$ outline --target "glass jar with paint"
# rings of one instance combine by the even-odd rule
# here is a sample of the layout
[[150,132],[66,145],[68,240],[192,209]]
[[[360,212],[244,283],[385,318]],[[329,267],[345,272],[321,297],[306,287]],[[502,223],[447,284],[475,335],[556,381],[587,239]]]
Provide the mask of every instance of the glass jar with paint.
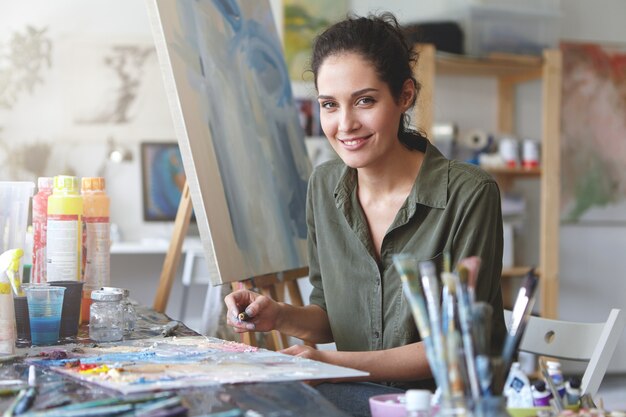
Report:
[[95,290],[91,292],[92,303],[90,309],[89,334],[90,339],[97,342],[106,342],[122,340],[124,333],[124,316],[123,295],[120,291]]

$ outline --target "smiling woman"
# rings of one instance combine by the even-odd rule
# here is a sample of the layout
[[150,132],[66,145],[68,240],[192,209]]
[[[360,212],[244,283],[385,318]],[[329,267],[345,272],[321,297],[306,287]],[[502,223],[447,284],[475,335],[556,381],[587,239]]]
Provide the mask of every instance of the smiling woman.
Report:
[[[293,307],[249,291],[239,291],[227,296],[228,320],[237,332],[276,330],[316,343],[336,342],[337,351],[317,351],[305,346],[293,346],[284,352],[366,371],[370,374],[361,382],[320,384],[316,388],[341,408],[353,415],[369,415],[368,397],[415,387],[434,387],[425,352],[407,303],[403,296],[400,277],[392,266],[392,254],[410,253],[421,261],[430,260],[441,269],[444,253],[449,253],[453,264],[468,256],[478,256],[483,259],[476,286],[476,299],[489,302],[494,310],[492,346],[499,348],[505,331],[500,290],[500,277],[502,254],[502,222],[499,191],[495,181],[477,167],[447,159],[420,133],[409,129],[406,113],[414,104],[420,87],[412,75],[411,64],[415,57],[405,41],[393,16],[386,14],[380,16],[349,18],[330,27],[319,36],[314,44],[312,63],[323,131],[340,158],[317,166],[309,180],[307,200],[308,255],[310,280],[313,286],[309,307]],[[248,316],[246,321],[237,320],[237,314],[244,309]]]

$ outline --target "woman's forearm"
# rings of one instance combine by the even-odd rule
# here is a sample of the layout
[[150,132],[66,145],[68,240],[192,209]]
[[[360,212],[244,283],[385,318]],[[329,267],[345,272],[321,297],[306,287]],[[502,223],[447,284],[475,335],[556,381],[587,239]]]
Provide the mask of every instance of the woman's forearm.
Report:
[[279,303],[280,309],[276,323],[276,330],[287,335],[296,337],[303,340],[315,343],[328,343],[333,342],[333,338],[327,314],[323,309],[316,305],[309,305],[302,307],[298,307],[283,303]]
[[333,364],[369,372],[370,376],[359,379],[370,381],[412,381],[431,378],[432,376],[427,360],[423,343],[419,342],[404,346],[391,349],[366,352],[320,351],[316,359]]

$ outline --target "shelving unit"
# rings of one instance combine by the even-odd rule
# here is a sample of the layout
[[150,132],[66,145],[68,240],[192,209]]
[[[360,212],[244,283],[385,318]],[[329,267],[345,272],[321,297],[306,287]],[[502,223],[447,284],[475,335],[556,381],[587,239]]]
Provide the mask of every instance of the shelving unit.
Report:
[[[522,168],[514,169],[501,168],[489,170],[499,183],[503,190],[508,189],[515,180],[523,178],[539,178],[541,191],[539,235],[540,315],[553,319],[558,317],[559,274],[559,213],[560,173],[560,111],[561,89],[561,54],[559,50],[545,50],[542,57],[532,57],[509,55],[494,56],[487,58],[471,58],[455,55],[437,53],[432,45],[417,45],[416,49],[419,53],[419,63],[415,69],[415,75],[422,86],[413,117],[416,125],[431,137],[433,121],[433,107],[435,76],[440,74],[496,78],[498,85],[498,100],[497,133],[504,134],[515,134],[514,128],[515,90],[519,84],[538,79],[542,81],[542,122],[541,167],[527,170]],[[526,266],[516,266],[504,270],[502,274],[503,290],[510,285],[511,278],[522,276],[530,268]]]

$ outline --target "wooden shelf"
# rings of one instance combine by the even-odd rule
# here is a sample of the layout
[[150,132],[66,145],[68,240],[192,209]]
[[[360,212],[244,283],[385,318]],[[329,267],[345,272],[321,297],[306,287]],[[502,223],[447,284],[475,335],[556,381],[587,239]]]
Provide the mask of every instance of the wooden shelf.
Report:
[[[558,318],[559,266],[560,142],[561,71],[562,63],[561,51],[554,49],[544,50],[542,57],[503,55],[480,58],[436,52],[432,45],[416,45],[415,50],[420,55],[418,64],[414,69],[415,77],[422,85],[413,116],[414,124],[431,138],[434,119],[434,88],[436,75],[491,77],[496,79],[498,104],[495,131],[501,134],[516,134],[515,118],[516,90],[520,84],[534,80],[541,80],[542,88],[541,109],[542,138],[541,143],[542,167],[533,169],[507,168],[486,169],[496,178],[502,190],[508,189],[514,181],[529,178],[537,178],[540,182],[540,219],[538,224],[527,225],[539,229],[539,261],[541,265],[540,296],[540,312],[543,317]],[[512,282],[508,278],[524,276],[531,267],[516,267],[503,270],[503,295]]]
[[523,177],[540,177],[542,172],[541,168],[520,168],[498,167],[481,167],[486,171],[493,175],[500,176]]
[[[511,278],[522,277],[526,275],[531,268],[531,266],[515,266],[508,268],[503,268],[502,273],[502,278]],[[541,274],[540,269],[536,268],[535,272],[539,277]]]
[[479,76],[484,77],[521,77],[529,79],[540,78],[542,70],[543,60],[539,57],[532,57],[526,56],[520,57],[516,57],[508,55],[502,55],[485,58],[477,58],[439,52],[436,55],[436,69],[437,73],[447,75]]

